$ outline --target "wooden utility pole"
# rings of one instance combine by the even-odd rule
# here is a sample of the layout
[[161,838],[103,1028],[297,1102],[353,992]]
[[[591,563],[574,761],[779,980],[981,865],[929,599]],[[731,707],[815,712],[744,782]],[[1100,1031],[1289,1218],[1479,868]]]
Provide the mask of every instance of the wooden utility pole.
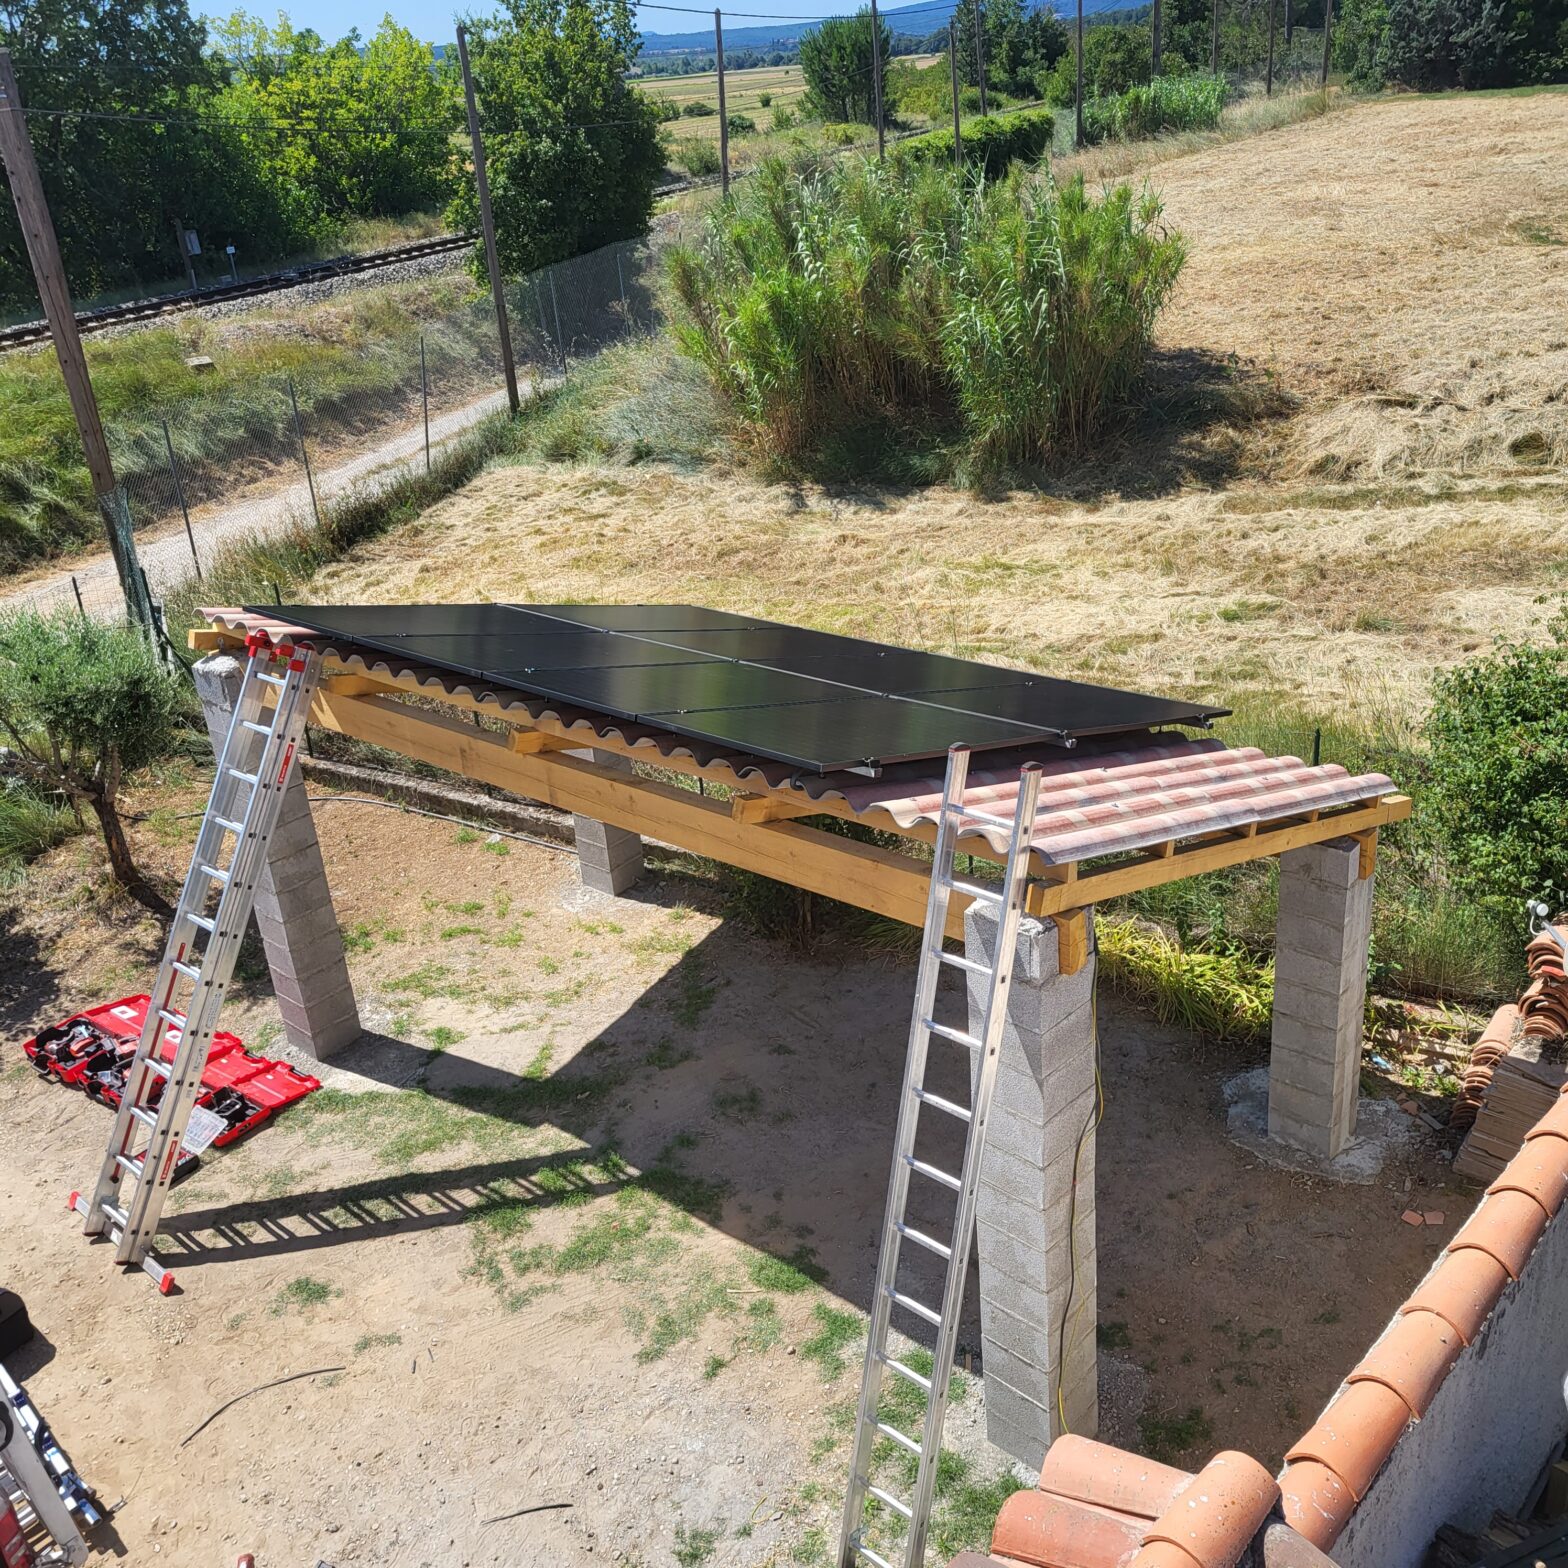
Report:
[[1293,31],[1293,14],[1291,0],[1285,0],[1284,7],[1284,43],[1288,53],[1292,41]]
[[1162,0],[1153,0],[1151,23],[1152,40],[1151,61],[1151,76],[1161,75],[1162,55],[1162,33],[1163,5]]
[[197,282],[186,236],[186,227],[183,219],[177,216],[172,219],[176,235],[177,251],[186,273],[190,293],[196,293]]
[[988,113],[985,60],[983,36],[983,22],[980,0],[973,0],[973,11],[976,36],[977,71],[980,100],[980,111],[983,117]]
[[953,126],[955,145],[955,168],[962,168],[962,146],[960,116],[960,96],[957,55],[956,19],[950,19],[949,28],[949,47]]
[[41,302],[86,457],[86,463],[127,605],[134,619],[150,625],[150,609],[135,570],[127,560],[122,540],[131,537],[126,501],[117,484],[83,350],[56,233],[49,212],[8,49],[0,48],[0,156],[9,182]]
[[498,254],[483,143],[467,44],[466,27],[458,25],[456,38],[465,93],[467,120],[470,137],[486,261],[496,315],[506,388],[511,412],[515,415],[520,405],[516,372],[502,277]]
[[1083,0],[1077,0],[1076,17],[1075,123],[1075,146],[1081,150],[1085,144],[1083,111],[1084,95],[1084,23]]
[[885,135],[883,105],[881,45],[880,24],[876,0],[870,0],[870,11],[873,61],[872,66],[874,106],[878,159],[882,160],[885,156]]
[[729,139],[721,11],[716,7],[714,14],[718,95],[719,131],[721,163],[721,192],[727,197],[730,185]]
[[1324,0],[1324,33],[1320,85],[1326,87],[1330,70],[1332,30],[1333,0]]
[[1266,96],[1271,95],[1274,75],[1276,34],[1277,0],[1268,0],[1269,8],[1269,32],[1266,77]]
[[1220,0],[1213,0],[1212,19],[1211,74],[1218,76],[1220,59]]

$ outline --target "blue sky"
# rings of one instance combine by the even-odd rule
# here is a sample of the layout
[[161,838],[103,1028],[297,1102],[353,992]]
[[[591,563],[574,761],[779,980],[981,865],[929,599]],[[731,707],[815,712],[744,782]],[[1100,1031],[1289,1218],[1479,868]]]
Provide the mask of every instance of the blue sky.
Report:
[[[375,31],[387,11],[420,38],[434,43],[449,42],[454,36],[454,17],[459,10],[481,12],[490,8],[478,0],[464,0],[460,5],[451,0],[398,0],[389,6],[385,0],[314,0],[308,5],[282,3],[296,27],[311,26],[326,38],[337,38],[356,26],[366,37]],[[704,26],[702,17],[644,6],[638,12],[646,32],[673,33],[690,31]],[[814,0],[736,0],[748,12],[757,17],[816,15]],[[251,2],[247,8],[269,16],[273,6]],[[685,0],[690,10],[702,10],[702,0]],[[736,17],[738,25],[747,25],[752,18]],[[851,7],[830,5],[826,13]]]

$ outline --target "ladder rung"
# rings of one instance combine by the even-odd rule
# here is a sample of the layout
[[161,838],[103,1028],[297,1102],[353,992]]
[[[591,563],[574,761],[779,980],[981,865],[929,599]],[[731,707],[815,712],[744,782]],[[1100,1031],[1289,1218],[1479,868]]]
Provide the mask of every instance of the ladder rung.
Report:
[[865,1484],[868,1495],[892,1509],[906,1520],[912,1518],[912,1511],[910,1507],[895,1496],[866,1480]]
[[253,787],[258,781],[258,775],[245,773],[241,770],[228,766],[225,771],[230,775]]
[[1010,830],[1015,826],[1014,819],[1004,817],[991,813],[961,805],[950,805],[947,809],[955,816]]
[[859,1537],[858,1532],[852,1543],[855,1552],[876,1568],[894,1568],[893,1564],[870,1547],[865,1544]]
[[884,1352],[878,1352],[878,1358],[882,1364],[925,1392],[930,1393],[933,1387],[931,1380]]
[[266,683],[281,687],[286,684],[286,678],[271,675],[260,671],[255,671],[255,678]]
[[170,965],[174,970],[185,976],[193,982],[200,982],[202,978],[202,973],[201,969],[185,963],[183,961],[170,959]]
[[950,1247],[898,1220],[895,1224],[895,1229],[902,1238],[912,1241],[946,1261],[951,1258],[952,1252]]
[[958,954],[942,950],[936,955],[940,961],[965,972],[990,977],[995,972],[991,967]]
[[1001,887],[954,877],[949,879],[948,884],[952,890],[967,895],[976,900],[1000,904],[1003,897]]
[[929,1018],[922,1018],[922,1025],[928,1032],[942,1038],[964,1046],[972,1050],[979,1049],[981,1045],[980,1040],[964,1031],[939,1023]]
[[199,869],[205,874],[214,880],[222,883],[226,883],[231,879],[228,871],[215,868],[203,862]]
[[160,1055],[152,1054],[146,1058],[145,1065],[164,1079],[168,1081],[172,1076],[173,1070],[172,1065],[164,1061]]
[[167,1009],[159,1008],[158,1013],[159,1018],[170,1025],[183,1031],[188,1021],[184,1015]]
[[215,922],[203,916],[188,912],[184,917],[194,926],[211,934],[215,932]]
[[940,1314],[921,1302],[900,1292],[894,1287],[887,1287],[887,1294],[892,1302],[920,1317],[934,1326],[940,1326],[942,1321]]
[[270,727],[250,721],[242,721],[243,727],[255,733],[266,736],[270,736],[273,732]]
[[919,1444],[902,1432],[886,1423],[878,1421],[874,1423],[877,1431],[892,1440],[911,1454],[919,1457],[921,1453]]
[[125,1211],[104,1201],[100,1206],[102,1212],[114,1223],[122,1229],[126,1226],[127,1219]]
[[966,1123],[972,1121],[972,1114],[969,1109],[952,1101],[933,1094],[919,1087],[913,1087],[912,1092],[921,1103],[930,1105]]
[[243,823],[237,822],[218,816],[214,816],[210,819],[222,828],[236,834],[243,832]]
[[132,1117],[141,1121],[150,1128],[156,1127],[157,1121],[157,1114],[144,1106],[130,1105],[128,1109]]
[[961,1190],[962,1184],[958,1178],[910,1155],[901,1156],[912,1170],[955,1191]]
[[122,1169],[139,1178],[142,1168],[141,1162],[136,1158],[118,1153],[115,1157],[116,1162]]

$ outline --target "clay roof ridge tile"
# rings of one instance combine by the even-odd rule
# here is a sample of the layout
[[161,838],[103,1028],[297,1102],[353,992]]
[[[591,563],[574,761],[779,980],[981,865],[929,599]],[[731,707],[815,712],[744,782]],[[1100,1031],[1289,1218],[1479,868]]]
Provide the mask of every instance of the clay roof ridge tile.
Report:
[[[1213,1457],[1168,1511],[1148,1529],[1144,1544],[1165,1543],[1183,1550],[1205,1568],[1233,1568],[1280,1499],[1280,1488],[1272,1476],[1251,1456],[1228,1450]],[[1144,1553],[1135,1561],[1141,1566]]]
[[1548,1214],[1541,1202],[1526,1192],[1506,1189],[1489,1193],[1448,1247],[1449,1253],[1475,1248],[1496,1259],[1513,1279],[1517,1280],[1547,1225]]
[[1427,1309],[1406,1307],[1352,1372],[1346,1383],[1376,1382],[1401,1397],[1413,1419],[1420,1421],[1464,1348],[1465,1341],[1456,1327],[1440,1314]]

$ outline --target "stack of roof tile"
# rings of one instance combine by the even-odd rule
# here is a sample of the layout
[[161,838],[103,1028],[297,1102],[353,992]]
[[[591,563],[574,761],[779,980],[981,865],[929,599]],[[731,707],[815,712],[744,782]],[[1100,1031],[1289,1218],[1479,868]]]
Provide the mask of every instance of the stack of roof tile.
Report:
[[1449,1125],[1456,1130],[1463,1130],[1473,1125],[1492,1083],[1497,1065],[1509,1053],[1518,1035],[1521,1021],[1518,1003],[1507,1003],[1496,1011],[1473,1048],[1461,1084],[1461,1089],[1450,1112]]
[[1568,942],[1568,923],[1539,932],[1525,950],[1531,982],[1521,997],[1520,1005],[1526,1034],[1540,1039],[1561,1039],[1568,1034],[1568,981],[1565,977],[1565,946]]

